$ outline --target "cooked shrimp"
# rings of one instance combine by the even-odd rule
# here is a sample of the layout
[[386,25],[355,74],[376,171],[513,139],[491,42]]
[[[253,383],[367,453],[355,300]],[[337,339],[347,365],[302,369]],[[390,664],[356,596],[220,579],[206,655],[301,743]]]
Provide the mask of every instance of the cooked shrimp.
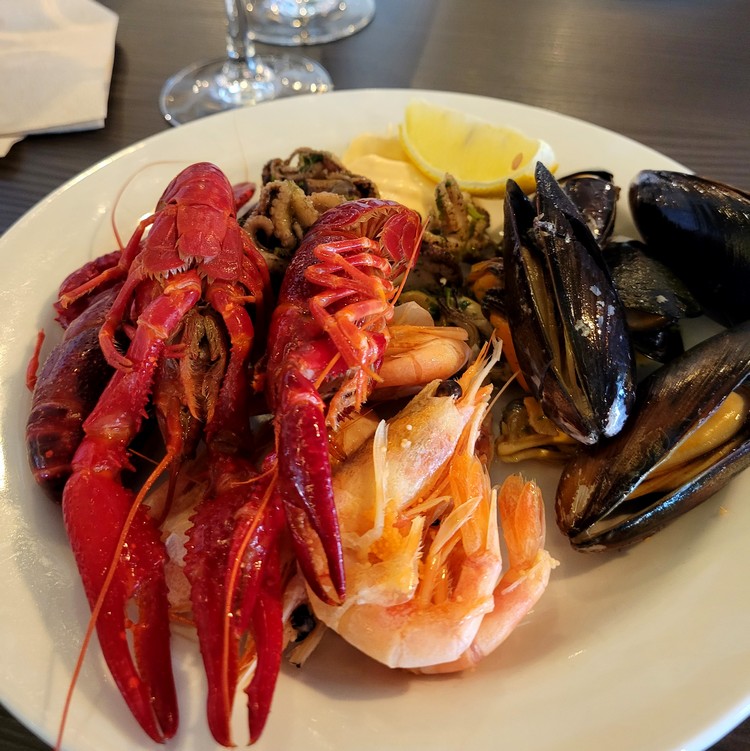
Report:
[[[504,619],[497,611],[514,590],[524,591],[524,567],[530,554],[543,556],[543,515],[539,534],[541,505],[519,502],[511,523],[518,480],[509,480],[500,492],[501,503],[509,520],[506,538],[511,551],[509,572],[502,577],[496,490],[492,489],[487,469],[475,450],[493,389],[481,384],[499,355],[498,346],[490,358],[484,351],[458,382],[458,394],[441,395],[446,387],[435,381],[418,394],[404,410],[387,423],[381,422],[374,436],[333,472],[334,495],[341,526],[348,591],[347,600],[340,606],[326,605],[311,594],[311,602],[317,617],[366,654],[391,667],[463,669],[494,648],[494,637]],[[541,501],[539,494],[523,492],[522,497]]]
[[471,355],[471,349],[467,343],[468,335],[465,329],[455,326],[436,326],[429,312],[415,302],[407,302],[395,306],[393,317],[388,326],[390,337],[379,372],[380,378],[370,399],[378,400],[391,399],[415,394],[433,380],[450,378],[467,364]]
[[389,330],[390,338],[379,373],[380,378],[371,396],[375,400],[392,399],[417,393],[424,385],[435,379],[448,379],[463,368],[470,358],[471,350],[467,343],[468,335],[465,328],[442,326],[390,325]]
[[494,592],[494,608],[484,618],[472,643],[456,660],[421,668],[419,672],[430,673],[444,673],[457,671],[472,667],[497,648],[529,613],[546,589],[551,570],[558,564],[544,548],[545,540],[545,521],[542,495],[538,486],[516,474],[508,477],[500,488],[498,502],[504,538],[507,547],[509,568],[503,575]]

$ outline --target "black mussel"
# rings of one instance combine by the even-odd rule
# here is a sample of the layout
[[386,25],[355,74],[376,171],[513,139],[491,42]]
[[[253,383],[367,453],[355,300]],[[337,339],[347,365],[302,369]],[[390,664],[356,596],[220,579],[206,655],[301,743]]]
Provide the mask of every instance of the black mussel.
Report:
[[562,177],[558,181],[565,192],[583,216],[596,241],[603,247],[610,239],[614,229],[619,188],[615,185],[613,175],[605,171],[581,171]]
[[687,317],[699,316],[702,310],[699,304],[687,288],[674,273],[662,263],[648,255],[644,243],[633,240],[618,242],[611,242],[606,246],[604,256],[611,275],[626,310],[676,320]]
[[612,439],[580,452],[564,468],[557,487],[556,510],[557,524],[575,548],[588,551],[625,547],[648,537],[673,520],[704,501],[750,463],[750,389],[742,383],[750,373],[750,321],[709,338],[652,373],[639,385],[635,407],[623,430]]
[[750,319],[750,194],[720,183],[689,174],[666,171],[641,171],[630,185],[629,199],[634,221],[648,248],[649,253],[663,262],[679,275],[710,316],[724,325],[731,325]]
[[623,309],[603,260],[601,251],[581,215],[546,168],[538,163],[536,173],[536,206],[532,204],[512,180],[506,190],[504,240],[505,291],[509,327],[521,371],[544,412],[561,430],[582,443],[591,444],[620,430],[629,412],[634,396],[634,363]]
[[609,242],[604,251],[604,256],[616,289],[625,308],[627,322],[634,348],[645,356],[660,362],[666,362],[685,351],[678,323],[680,319],[701,315],[702,309],[682,281],[663,264],[647,254],[643,243],[633,240],[617,242]]
[[643,327],[630,327],[631,341],[636,352],[656,363],[667,363],[684,352],[684,343],[681,329],[678,322],[671,321],[641,318],[638,323]]

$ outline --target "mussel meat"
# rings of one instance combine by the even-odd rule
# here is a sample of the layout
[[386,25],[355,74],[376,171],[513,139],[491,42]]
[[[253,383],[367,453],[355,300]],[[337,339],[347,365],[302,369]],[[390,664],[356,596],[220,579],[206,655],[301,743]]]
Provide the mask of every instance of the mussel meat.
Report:
[[555,463],[565,461],[580,449],[581,444],[562,432],[544,415],[538,403],[532,396],[510,400],[504,408],[500,417],[498,435],[495,445],[496,456],[502,461],[508,463],[518,463],[528,460],[546,461]]
[[582,216],[544,165],[538,163],[536,171],[536,203],[535,207],[512,180],[508,182],[505,201],[504,251],[505,290],[509,328],[521,371],[546,415],[567,434],[585,444],[595,443],[603,436],[614,436],[623,426],[634,397],[634,362],[622,305],[613,285],[598,245]]
[[705,340],[655,371],[639,385],[634,412],[620,434],[576,455],[563,469],[556,495],[557,524],[576,549],[589,551],[624,547],[648,537],[685,512],[704,501],[750,463],[750,389],[742,383],[750,373],[750,321]]
[[730,326],[750,318],[750,194],[727,185],[689,174],[667,171],[641,171],[630,185],[629,198],[634,221],[650,253],[670,267],[684,282],[709,315],[722,324]]

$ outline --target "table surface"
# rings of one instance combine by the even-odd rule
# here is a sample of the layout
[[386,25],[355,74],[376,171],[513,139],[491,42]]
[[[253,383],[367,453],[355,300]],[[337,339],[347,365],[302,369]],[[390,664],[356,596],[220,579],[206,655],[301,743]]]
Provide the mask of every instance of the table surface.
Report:
[[[349,39],[304,50],[328,69],[338,89],[377,87],[443,89],[504,98],[554,110],[612,129],[665,153],[696,172],[750,191],[750,141],[746,124],[750,121],[750,3],[743,0],[426,0],[377,0],[376,17],[368,27]],[[169,127],[160,114],[157,102],[161,85],[168,76],[191,62],[224,54],[224,5],[218,0],[188,0],[160,4],[156,15],[153,0],[104,0],[120,17],[106,128],[84,133],[30,137],[15,146],[0,162],[0,233],[60,184],[115,151]],[[0,748],[15,751],[47,748],[0,707]],[[750,720],[713,746],[714,751],[750,751]]]

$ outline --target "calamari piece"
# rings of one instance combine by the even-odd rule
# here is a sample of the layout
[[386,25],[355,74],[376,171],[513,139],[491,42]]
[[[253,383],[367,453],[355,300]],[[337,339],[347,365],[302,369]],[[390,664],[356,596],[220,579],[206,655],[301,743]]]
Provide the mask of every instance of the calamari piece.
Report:
[[264,185],[269,182],[280,180],[292,180],[308,194],[324,191],[339,194],[347,200],[355,200],[361,198],[379,197],[378,189],[370,179],[352,172],[331,152],[303,147],[296,149],[286,161],[279,158],[268,161],[262,170],[262,181]]
[[458,260],[473,261],[497,255],[497,245],[489,235],[490,221],[489,212],[478,204],[471,195],[462,191],[457,182],[450,174],[446,174],[443,180],[435,188],[434,208],[430,212],[429,220],[423,241],[423,255],[428,256],[437,251],[447,251]]

